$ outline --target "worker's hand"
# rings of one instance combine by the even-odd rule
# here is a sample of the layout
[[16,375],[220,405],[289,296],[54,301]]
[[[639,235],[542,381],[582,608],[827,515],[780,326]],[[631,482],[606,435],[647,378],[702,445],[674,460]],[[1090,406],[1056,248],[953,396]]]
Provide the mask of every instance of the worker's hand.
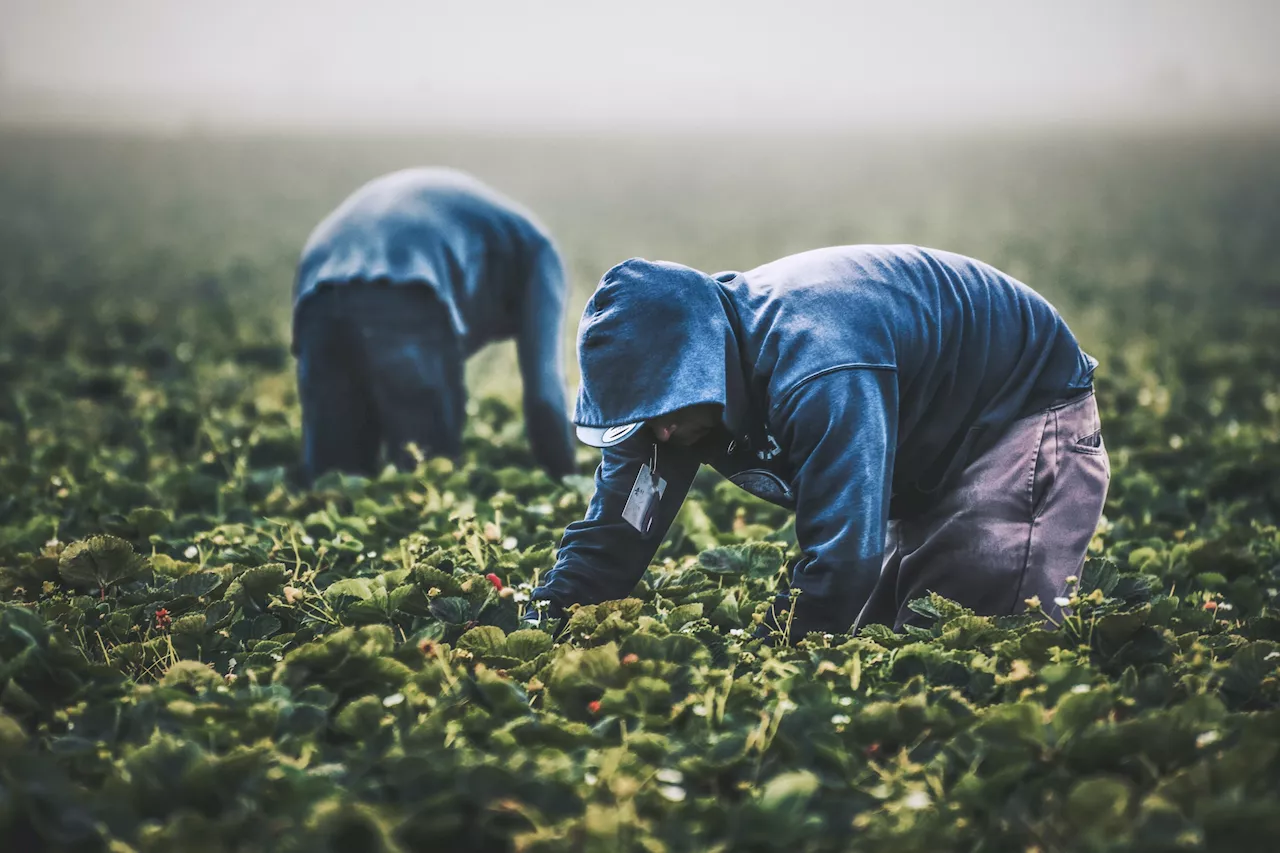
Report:
[[555,642],[560,642],[564,637],[569,621],[565,616],[563,608],[551,600],[532,600],[527,607],[521,619],[525,627],[544,629],[551,633]]

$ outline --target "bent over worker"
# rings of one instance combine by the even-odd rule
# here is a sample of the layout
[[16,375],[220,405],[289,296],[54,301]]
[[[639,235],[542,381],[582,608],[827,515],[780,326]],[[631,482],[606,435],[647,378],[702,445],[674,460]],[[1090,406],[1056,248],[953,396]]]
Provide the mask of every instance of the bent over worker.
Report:
[[741,273],[706,274],[677,264],[631,259],[608,271],[586,306],[577,335],[582,378],[574,417],[580,439],[604,450],[586,517],[566,528],[555,564],[534,593],[555,614],[575,602],[592,603],[626,596],[643,575],[702,464],[710,464],[739,487],[794,511],[801,557],[792,569],[791,589],[772,605],[765,627],[789,623],[792,641],[811,631],[844,632],[874,623],[900,628],[919,619],[906,605],[933,590],[985,615],[1014,614],[1036,595],[1050,612],[1068,576],[1078,572],[1103,508],[1110,472],[1091,386],[1096,361],[1084,353],[1056,309],[1026,285],[981,262],[957,254],[912,246],[845,246],[805,252]]
[[525,210],[472,177],[450,169],[416,168],[385,175],[362,186],[317,226],[302,252],[294,288],[294,344],[303,417],[304,463],[310,478],[331,469],[367,474],[377,471],[383,446],[398,468],[413,467],[407,445],[412,441],[427,455],[458,457],[465,414],[464,361],[487,343],[515,337],[522,381],[526,428],[536,462],[555,478],[573,471],[573,451],[566,406],[560,339],[566,282],[560,258],[546,230]]

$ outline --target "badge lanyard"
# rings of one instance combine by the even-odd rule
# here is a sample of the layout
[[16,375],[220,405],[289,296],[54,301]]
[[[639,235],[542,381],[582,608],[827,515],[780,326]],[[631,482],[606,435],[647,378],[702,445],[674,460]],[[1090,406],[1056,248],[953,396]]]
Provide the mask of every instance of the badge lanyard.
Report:
[[652,527],[662,495],[665,491],[666,481],[657,474],[657,443],[653,442],[650,460],[642,464],[622,514],[624,520],[642,534],[647,534]]

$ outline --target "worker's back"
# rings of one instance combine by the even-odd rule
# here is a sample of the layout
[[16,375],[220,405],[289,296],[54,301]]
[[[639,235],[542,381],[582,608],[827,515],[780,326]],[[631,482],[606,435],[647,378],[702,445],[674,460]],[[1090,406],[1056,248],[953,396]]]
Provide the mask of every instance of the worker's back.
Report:
[[510,337],[518,332],[520,298],[536,256],[551,243],[543,227],[526,210],[468,174],[445,168],[413,168],[382,176],[357,189],[316,227],[303,249],[294,289],[295,308],[319,287],[355,281],[428,284],[450,311],[451,320],[469,353],[492,341]]

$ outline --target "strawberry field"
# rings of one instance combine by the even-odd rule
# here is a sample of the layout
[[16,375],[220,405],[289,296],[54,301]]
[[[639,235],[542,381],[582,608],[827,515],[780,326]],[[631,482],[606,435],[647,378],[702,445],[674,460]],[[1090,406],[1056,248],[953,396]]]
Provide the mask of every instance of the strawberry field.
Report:
[[[774,140],[359,139],[0,135],[0,849],[76,851],[941,851],[1275,850],[1280,820],[1280,137],[1255,134],[1132,134],[1067,137]],[[940,598],[917,602],[931,628],[803,637],[794,647],[764,648],[750,633],[796,550],[790,518],[705,471],[633,598],[575,610],[565,623],[523,628],[518,618],[565,525],[583,515],[598,452],[580,448],[578,475],[554,483],[534,467],[523,436],[510,345],[481,352],[468,367],[472,394],[464,464],[424,459],[416,471],[362,479],[329,474],[308,491],[299,485],[300,426],[288,327],[292,265],[309,228],[356,184],[383,171],[424,162],[468,168],[539,212],[563,249],[574,287],[568,330],[602,270],[632,254],[740,270],[790,252],[834,243],[915,241],[992,261],[1050,297],[1099,361],[1098,394],[1113,474],[1105,515],[1061,625],[1035,617],[979,618]]]

